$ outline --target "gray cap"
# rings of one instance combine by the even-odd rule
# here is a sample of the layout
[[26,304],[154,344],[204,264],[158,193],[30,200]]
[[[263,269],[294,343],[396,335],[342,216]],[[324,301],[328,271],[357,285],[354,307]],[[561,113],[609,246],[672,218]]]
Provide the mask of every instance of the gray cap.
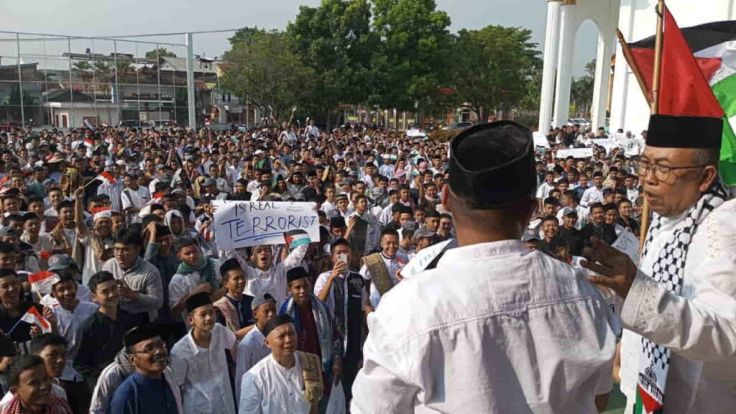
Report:
[[562,211],[562,216],[573,216],[578,217],[578,213],[577,213],[576,209],[569,207],[565,207]]
[[534,240],[539,241],[540,237],[538,231],[535,229],[527,229],[522,236],[522,240],[523,242],[527,242],[534,241]]
[[49,267],[48,268],[49,271],[54,271],[65,270],[71,266],[75,264],[73,260],[69,255],[63,254],[57,254],[49,257],[48,262]]
[[416,230],[413,236],[414,239],[425,238],[433,238],[435,235],[435,233],[429,230],[425,227],[420,227],[420,228]]
[[251,308],[252,310],[256,310],[259,306],[268,302],[273,302],[275,305],[276,301],[275,300],[270,294],[266,293],[255,297],[251,303]]

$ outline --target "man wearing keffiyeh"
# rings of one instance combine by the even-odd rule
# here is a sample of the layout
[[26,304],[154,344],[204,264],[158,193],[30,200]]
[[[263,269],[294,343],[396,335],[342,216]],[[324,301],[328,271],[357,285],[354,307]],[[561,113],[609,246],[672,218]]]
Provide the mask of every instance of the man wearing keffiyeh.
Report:
[[654,213],[638,267],[626,256],[595,238],[588,262],[582,265],[604,276],[591,276],[591,281],[610,288],[625,299],[621,312],[624,331],[621,343],[621,390],[627,397],[627,413],[732,413],[736,395],[736,293],[736,200],[727,201],[727,193],[718,176],[718,164],[722,125],[721,118],[688,116],[653,115],[650,121],[649,133],[638,171],[645,195]]

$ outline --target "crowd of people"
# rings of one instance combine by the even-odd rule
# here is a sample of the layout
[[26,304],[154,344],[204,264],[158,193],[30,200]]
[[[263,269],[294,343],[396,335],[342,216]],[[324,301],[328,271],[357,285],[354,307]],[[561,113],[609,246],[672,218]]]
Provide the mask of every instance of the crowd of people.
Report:
[[[375,359],[384,349],[366,335],[389,335],[393,329],[370,322],[388,292],[412,276],[401,273],[422,251],[440,243],[422,266],[431,270],[443,255],[460,269],[468,258],[453,256],[458,206],[449,211],[450,143],[362,125],[350,125],[323,132],[311,122],[305,128],[269,127],[250,130],[129,129],[13,130],[0,133],[0,205],[3,217],[0,232],[0,368],[0,413],[303,413],[346,412],[353,400],[353,412],[389,412],[352,393],[386,391],[372,383],[382,376]],[[639,179],[642,163],[627,143],[599,148],[590,138],[607,138],[604,130],[587,135],[576,126],[549,133],[550,148],[537,147],[531,162],[536,163],[532,193],[537,198],[528,215],[520,214],[526,248],[582,270],[582,252],[602,240],[611,245],[626,231],[639,237],[642,200]],[[227,250],[218,249],[213,202],[217,200],[312,202],[320,220],[319,239],[300,244],[286,234],[283,243]],[[482,198],[506,197],[518,176],[508,175],[506,181],[485,188]],[[592,158],[556,157],[556,149],[587,145],[595,148]],[[394,311],[420,310],[415,303],[393,304]],[[513,218],[496,224],[500,230],[516,222]],[[422,375],[408,366],[408,376]]]

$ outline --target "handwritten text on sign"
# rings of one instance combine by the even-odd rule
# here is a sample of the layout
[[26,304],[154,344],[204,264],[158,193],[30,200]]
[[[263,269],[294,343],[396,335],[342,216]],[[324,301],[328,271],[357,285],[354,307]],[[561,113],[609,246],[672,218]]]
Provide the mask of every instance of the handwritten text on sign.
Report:
[[306,202],[274,202],[224,201],[219,200],[211,202],[215,208],[214,221],[214,228],[216,241],[218,249],[224,250],[266,244],[284,244],[283,234],[291,230],[300,229],[305,230],[309,235],[311,240],[319,240],[319,222],[317,213],[314,209],[314,203]]

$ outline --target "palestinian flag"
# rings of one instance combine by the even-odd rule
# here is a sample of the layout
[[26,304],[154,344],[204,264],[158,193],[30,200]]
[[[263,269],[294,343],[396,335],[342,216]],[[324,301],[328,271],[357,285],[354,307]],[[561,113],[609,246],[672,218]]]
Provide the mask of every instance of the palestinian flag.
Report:
[[285,233],[285,242],[291,252],[296,248],[300,246],[306,245],[310,243],[310,239],[309,234],[305,231],[300,229],[296,229]]
[[[686,28],[680,30],[690,50],[725,114],[721,150],[720,172],[724,183],[731,186],[736,185],[736,123],[736,21],[719,21]],[[653,36],[628,45],[634,64],[629,63],[633,70],[638,71],[638,76],[642,84],[647,100],[651,102],[651,94],[654,60],[655,37]],[[680,88],[684,80],[679,76],[674,79],[679,83],[671,86],[662,81],[660,92]],[[667,69],[663,61],[663,71]]]

